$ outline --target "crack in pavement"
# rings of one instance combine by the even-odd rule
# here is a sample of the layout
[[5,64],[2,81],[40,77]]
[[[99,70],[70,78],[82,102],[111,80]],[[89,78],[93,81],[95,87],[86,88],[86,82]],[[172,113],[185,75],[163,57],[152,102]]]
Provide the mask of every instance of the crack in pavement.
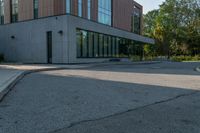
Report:
[[78,125],[82,125],[80,124],[91,122],[103,120],[108,118],[112,118],[113,117],[122,115],[129,112],[135,111],[140,109],[144,109],[144,108],[159,104],[168,102],[178,99],[182,97],[185,97],[197,94],[198,93],[200,92],[198,91],[194,91],[191,93],[189,93],[178,95],[174,97],[164,100],[159,101],[149,104],[139,107],[132,109],[130,109],[126,111],[120,112],[110,115],[99,118],[87,120],[83,120],[78,122],[71,123],[69,126],[57,129],[53,131],[47,132],[50,133],[55,133],[63,130],[64,129],[69,129]]

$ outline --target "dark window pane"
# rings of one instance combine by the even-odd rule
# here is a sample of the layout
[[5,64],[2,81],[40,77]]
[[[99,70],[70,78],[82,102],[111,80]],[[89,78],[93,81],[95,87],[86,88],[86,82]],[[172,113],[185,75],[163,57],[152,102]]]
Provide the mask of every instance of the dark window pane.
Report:
[[108,36],[108,57],[112,57],[112,47],[111,40],[111,36]]
[[83,55],[81,56],[85,57],[88,57],[88,35],[87,31],[82,31],[82,37],[83,43],[83,47],[82,51]]
[[98,39],[98,33],[94,33],[94,57],[99,57],[99,53],[98,50],[99,52]]
[[94,46],[93,41],[94,43],[93,38],[93,32],[89,32],[88,35],[88,43],[89,47],[88,45],[89,49],[89,57],[94,57],[93,54],[94,51],[93,50]]
[[104,49],[103,47],[104,51],[104,57],[108,57],[108,36],[106,35],[104,35]]
[[38,18],[38,12],[39,4],[38,0],[34,0],[34,4],[33,2],[34,8],[34,19]]
[[116,57],[116,37],[112,37],[112,57]]
[[5,16],[4,12],[4,8],[5,10],[4,5],[4,0],[0,0],[0,24],[4,24],[4,14]]
[[103,45],[104,47],[103,39],[103,35],[101,34],[99,34],[99,56],[102,57],[103,57]]
[[78,29],[76,33],[76,37],[77,41],[76,39],[77,45],[77,57],[82,57],[82,32],[79,30]]
[[18,0],[11,0],[11,9],[10,7],[11,11],[11,22],[17,22],[18,20]]

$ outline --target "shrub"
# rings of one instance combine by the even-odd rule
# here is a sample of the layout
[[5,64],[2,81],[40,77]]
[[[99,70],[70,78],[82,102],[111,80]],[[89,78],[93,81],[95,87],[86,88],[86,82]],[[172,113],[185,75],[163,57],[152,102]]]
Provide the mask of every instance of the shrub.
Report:
[[0,61],[1,63],[4,59],[4,58],[3,54],[0,54]]
[[200,55],[195,55],[197,56],[174,56],[170,58],[172,59],[170,60],[179,62],[186,61],[200,61]]
[[131,61],[135,61],[133,62],[137,61],[141,61],[142,60],[140,56],[134,55],[130,57]]

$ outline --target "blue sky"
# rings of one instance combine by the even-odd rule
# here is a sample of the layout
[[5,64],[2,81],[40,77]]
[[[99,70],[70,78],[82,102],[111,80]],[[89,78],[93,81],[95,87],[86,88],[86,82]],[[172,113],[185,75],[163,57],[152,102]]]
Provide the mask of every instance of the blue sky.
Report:
[[158,9],[160,4],[162,4],[162,2],[166,1],[164,0],[134,0],[137,2],[141,4],[142,5],[143,5],[144,10],[144,14],[145,14],[149,11],[153,10],[154,9]]

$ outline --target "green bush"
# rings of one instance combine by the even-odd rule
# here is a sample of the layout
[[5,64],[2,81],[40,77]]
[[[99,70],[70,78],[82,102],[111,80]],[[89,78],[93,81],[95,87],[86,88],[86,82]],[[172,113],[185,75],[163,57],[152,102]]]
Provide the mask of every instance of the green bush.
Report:
[[170,60],[179,62],[186,61],[200,61],[200,55],[196,55],[198,56],[174,56],[170,58],[172,59]]
[[1,63],[4,59],[4,58],[3,54],[0,54],[0,61]]
[[136,61],[141,61],[141,57],[136,55],[133,56],[132,57],[131,55],[130,60],[135,62]]

